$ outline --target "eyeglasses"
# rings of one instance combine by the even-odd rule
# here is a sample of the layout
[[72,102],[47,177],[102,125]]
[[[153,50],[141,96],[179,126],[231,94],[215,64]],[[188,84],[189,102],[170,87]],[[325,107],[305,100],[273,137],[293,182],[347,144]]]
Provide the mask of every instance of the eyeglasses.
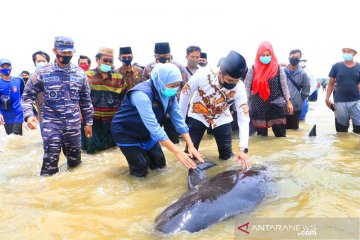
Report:
[[109,59],[105,58],[100,60],[105,63],[113,64],[113,59]]

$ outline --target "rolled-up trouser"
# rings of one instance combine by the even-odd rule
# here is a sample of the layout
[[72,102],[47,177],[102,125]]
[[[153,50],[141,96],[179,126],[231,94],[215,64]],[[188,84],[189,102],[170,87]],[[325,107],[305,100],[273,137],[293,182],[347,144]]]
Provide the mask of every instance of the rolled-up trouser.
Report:
[[135,146],[121,146],[119,147],[121,151],[124,155],[128,163],[131,175],[138,177],[145,177],[148,172],[148,168],[152,169],[157,169],[162,168],[166,166],[166,161],[163,152],[159,143],[158,142],[155,146],[148,151],[144,150],[139,147]]
[[67,159],[67,163],[69,167],[75,167],[81,163],[81,153],[80,146],[81,136],[80,129],[62,130],[51,128],[45,125],[43,127],[43,140],[44,150],[43,163],[40,175],[53,175],[59,171],[58,166],[59,157],[62,147],[63,152]]
[[[219,156],[219,158],[223,160],[227,160],[228,159],[234,155],[232,151],[232,136],[231,134],[232,130],[231,123],[227,123],[217,127],[213,129],[213,134],[215,138],[217,144]],[[189,117],[187,123],[189,128],[189,132],[190,136],[195,148],[198,149],[203,136],[207,127],[201,122],[193,118]]]
[[351,118],[353,125],[353,130],[354,132],[359,134],[360,132],[360,100],[356,101],[350,102],[340,102],[334,103],[335,113],[335,124],[337,132],[347,132],[349,127],[349,122],[350,118]]

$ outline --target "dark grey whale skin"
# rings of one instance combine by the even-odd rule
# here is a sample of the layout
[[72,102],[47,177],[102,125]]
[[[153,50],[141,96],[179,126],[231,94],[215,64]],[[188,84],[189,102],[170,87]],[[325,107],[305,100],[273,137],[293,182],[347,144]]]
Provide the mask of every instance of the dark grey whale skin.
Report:
[[249,212],[254,209],[257,204],[261,202],[264,197],[265,189],[265,175],[263,171],[259,170],[250,170],[243,172],[240,170],[231,170],[223,172],[207,180],[202,179],[204,176],[204,170],[197,169],[189,172],[189,191],[181,196],[178,200],[166,208],[155,220],[155,229],[160,232],[170,234],[182,231],[195,232],[205,229],[211,225],[238,214]]

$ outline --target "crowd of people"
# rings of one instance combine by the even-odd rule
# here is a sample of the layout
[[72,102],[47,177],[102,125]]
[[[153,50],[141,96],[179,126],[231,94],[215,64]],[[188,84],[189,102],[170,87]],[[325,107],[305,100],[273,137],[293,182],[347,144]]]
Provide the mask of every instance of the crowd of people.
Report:
[[[302,59],[302,51],[296,48],[289,52],[289,64],[279,63],[270,42],[262,42],[259,46],[254,63],[249,65],[241,54],[232,50],[220,61],[217,68],[208,67],[207,56],[199,46],[189,46],[186,50],[187,65],[185,66],[173,60],[169,43],[161,42],[155,44],[154,53],[154,61],[143,67],[132,62],[134,57],[131,47],[120,47],[118,58],[123,65],[116,69],[114,65],[114,49],[101,47],[95,57],[96,62],[94,68],[89,57],[81,54],[76,65],[71,63],[75,50],[73,39],[61,36],[55,38],[53,53],[56,59],[51,62],[49,54],[42,51],[36,52],[31,56],[36,69],[31,75],[28,71],[22,71],[19,77],[11,76],[12,65],[9,59],[0,59],[0,124],[4,126],[7,134],[21,135],[24,121],[30,129],[40,128],[44,150],[43,162],[40,175],[49,176],[57,173],[59,157],[62,149],[69,167],[77,167],[81,162],[81,150],[91,154],[117,146],[126,158],[131,176],[146,177],[149,169],[159,169],[166,166],[166,161],[161,145],[168,149],[187,168],[196,168],[196,160],[203,163],[204,159],[198,150],[206,130],[215,137],[220,159],[227,160],[235,156],[232,149],[232,132],[235,125],[239,132],[239,144],[236,159],[246,169],[251,167],[249,155],[249,136],[255,133],[261,136],[268,136],[268,128],[272,128],[275,137],[286,137],[286,129],[299,129],[299,121],[305,118],[308,107],[308,100],[313,102],[319,88],[313,75],[306,67],[306,60]],[[357,50],[346,46],[342,49],[344,61],[335,64],[331,67],[325,101],[327,106],[334,111],[336,132],[347,132],[351,121],[353,125],[353,132],[360,134],[360,64],[353,60]],[[178,144],[181,138],[186,144],[185,149],[180,149]],[[332,94],[334,102],[329,100]]]

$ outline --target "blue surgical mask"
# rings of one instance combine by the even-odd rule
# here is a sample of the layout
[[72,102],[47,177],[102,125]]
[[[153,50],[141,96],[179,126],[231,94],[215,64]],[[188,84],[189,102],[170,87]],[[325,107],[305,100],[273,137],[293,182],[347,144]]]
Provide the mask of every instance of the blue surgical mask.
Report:
[[353,59],[353,55],[349,53],[344,53],[343,55],[343,59],[346,61],[351,61]]
[[127,66],[131,65],[132,59],[128,59],[124,60],[121,60],[121,62],[123,62],[125,66]]
[[269,64],[271,61],[271,56],[260,56],[260,62],[262,62],[264,64]]
[[9,76],[11,72],[11,68],[4,68],[0,70],[1,74],[6,75],[4,76]]
[[167,97],[171,97],[175,96],[179,88],[180,87],[174,88],[166,88],[165,86],[165,89],[162,93],[163,95]]
[[103,64],[101,64],[100,69],[102,72],[108,72],[112,69],[111,65]]

